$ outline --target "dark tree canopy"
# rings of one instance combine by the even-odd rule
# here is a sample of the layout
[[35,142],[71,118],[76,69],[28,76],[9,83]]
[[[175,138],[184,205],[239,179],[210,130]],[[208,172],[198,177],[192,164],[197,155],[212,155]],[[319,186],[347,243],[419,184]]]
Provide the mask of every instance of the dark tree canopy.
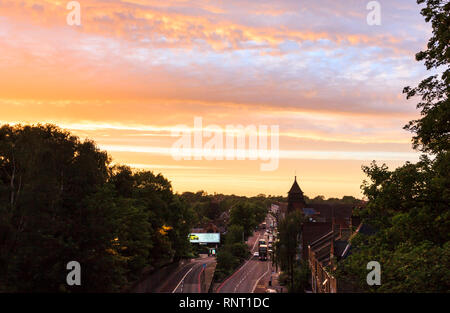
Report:
[[[362,189],[368,200],[367,206],[359,212],[364,222],[377,230],[376,234],[371,236],[358,235],[351,241],[353,254],[339,263],[336,275],[364,291],[379,292],[450,292],[450,162],[449,145],[450,105],[449,101],[450,77],[450,2],[440,0],[417,0],[418,4],[427,3],[421,12],[427,22],[431,22],[433,34],[428,43],[427,50],[417,53],[416,60],[425,62],[427,69],[442,70],[442,75],[432,75],[424,80],[415,88],[405,87],[408,99],[418,95],[422,98],[417,107],[421,110],[421,119],[409,123],[406,128],[414,133],[413,147],[426,153],[417,164],[406,163],[392,172],[385,165],[379,166],[374,162],[369,166],[364,166],[363,170],[369,179],[363,182]],[[369,261],[379,261],[382,271],[381,286],[369,287],[366,282],[366,266]]]
[[[121,291],[138,278],[142,270],[155,268],[189,253],[188,235],[193,222],[193,212],[173,193],[170,182],[161,175],[150,172],[134,172],[127,166],[110,166],[110,158],[107,153],[98,149],[92,140],[83,141],[67,132],[52,125],[16,126],[3,125],[0,129],[0,292],[13,292],[42,291],[98,292]],[[72,260],[79,261],[82,269],[82,285],[70,287],[66,285],[66,264]]]
[[450,34],[450,2],[441,0],[417,0],[418,4],[426,3],[426,7],[422,9],[421,13],[425,18],[426,22],[430,22],[432,27],[432,37],[428,40],[427,50],[416,53],[416,61],[425,61],[425,65],[428,70],[435,70],[442,73],[439,75],[432,75],[425,79],[416,88],[406,87],[404,90],[408,99],[419,95],[421,99],[416,108],[421,109],[421,118],[410,122],[410,123],[404,127],[414,133],[413,142],[414,147],[426,152],[437,154],[443,151],[448,151],[450,147]]

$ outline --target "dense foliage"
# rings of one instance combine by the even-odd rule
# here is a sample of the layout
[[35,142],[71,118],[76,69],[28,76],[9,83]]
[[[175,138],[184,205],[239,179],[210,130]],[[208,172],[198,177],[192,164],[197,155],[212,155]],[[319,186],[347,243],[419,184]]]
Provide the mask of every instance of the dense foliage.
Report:
[[278,222],[278,239],[274,245],[275,261],[283,272],[283,274],[280,279],[283,283],[287,284],[289,292],[299,293],[303,293],[308,286],[309,276],[310,272],[307,263],[298,259],[299,249],[301,243],[300,238],[302,226],[305,218],[301,211],[295,211],[288,214]]
[[[383,292],[450,292],[450,162],[449,147],[450,125],[450,48],[450,5],[449,1],[429,0],[417,0],[419,4],[427,2],[421,13],[432,26],[433,34],[428,43],[427,50],[418,53],[415,58],[419,61],[424,61],[428,70],[433,69],[442,73],[425,79],[415,88],[404,88],[408,98],[418,96],[422,99],[418,106],[421,110],[421,118],[408,124],[405,128],[413,132],[413,147],[425,153],[417,164],[408,163],[391,172],[385,165],[378,166],[375,162],[363,169],[370,180],[364,182],[362,188],[369,201],[360,214],[366,224],[370,224],[377,232],[371,236],[358,235],[352,241],[353,251],[352,255],[339,264],[337,275],[343,279],[354,284],[361,290]],[[369,287],[366,282],[366,264],[372,260],[380,262],[382,268],[381,285]]]
[[[275,196],[260,194],[254,197],[249,197],[233,195],[215,194],[209,194],[203,191],[199,191],[195,193],[191,192],[185,192],[180,195],[181,199],[187,203],[190,208],[192,208],[195,213],[195,220],[198,227],[208,225],[211,221],[217,225],[223,222],[220,217],[225,212],[228,216],[231,212],[231,208],[235,207],[239,207],[242,203],[247,202],[251,205],[262,209],[259,210],[265,211],[273,203],[279,201],[283,201],[284,198],[280,196]],[[247,235],[249,230],[255,227],[255,221],[250,221],[250,225],[243,225],[246,230]],[[256,219],[261,221],[261,214]],[[227,226],[226,222],[223,226]]]
[[[68,132],[51,125],[23,126],[4,125],[0,129],[0,292],[27,292],[70,291],[97,292],[120,291],[138,278],[143,269],[152,269],[189,253],[189,243],[187,237],[194,219],[193,213],[172,191],[170,183],[161,175],[155,175],[151,172],[133,172],[126,166],[110,166],[110,159],[107,153],[99,150],[91,140],[82,141]],[[67,264],[71,260],[79,261],[82,270],[81,286],[66,286]]]

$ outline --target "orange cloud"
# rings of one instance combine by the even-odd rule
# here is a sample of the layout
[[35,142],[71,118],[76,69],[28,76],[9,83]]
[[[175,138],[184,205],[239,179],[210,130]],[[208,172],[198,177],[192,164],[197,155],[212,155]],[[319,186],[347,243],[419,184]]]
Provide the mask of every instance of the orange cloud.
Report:
[[[414,103],[405,101],[400,89],[419,80],[424,74],[415,65],[412,52],[425,43],[422,34],[428,31],[411,13],[412,4],[385,3],[383,28],[369,28],[365,23],[365,7],[358,1],[349,1],[344,4],[329,0],[315,1],[280,0],[272,1],[229,0],[225,1],[191,0],[162,1],[146,0],[81,1],[82,26],[74,27],[66,25],[67,1],[3,0],[0,6],[0,124],[50,122],[72,130],[79,136],[93,138],[103,147],[110,148],[115,161],[143,168],[160,169],[172,179],[177,190],[207,189],[212,192],[244,192],[251,195],[261,192],[283,194],[289,187],[293,169],[301,170],[307,194],[357,194],[362,177],[360,169],[361,159],[387,158],[390,165],[398,165],[401,160],[412,158],[408,134],[400,128],[416,116]],[[194,116],[202,116],[206,124],[280,125],[280,146],[284,156],[278,172],[263,176],[252,163],[176,163],[166,152],[173,142],[170,132],[178,124],[192,125]]]

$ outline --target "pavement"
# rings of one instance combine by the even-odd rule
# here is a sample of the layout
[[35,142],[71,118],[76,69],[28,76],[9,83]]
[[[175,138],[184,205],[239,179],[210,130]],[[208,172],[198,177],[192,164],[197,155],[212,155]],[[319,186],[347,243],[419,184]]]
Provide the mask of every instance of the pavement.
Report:
[[279,275],[282,273],[280,272],[272,272],[270,285],[269,286],[269,281],[267,281],[267,285],[268,287],[277,291],[277,293],[287,293],[287,287],[285,286],[280,285],[279,280]]

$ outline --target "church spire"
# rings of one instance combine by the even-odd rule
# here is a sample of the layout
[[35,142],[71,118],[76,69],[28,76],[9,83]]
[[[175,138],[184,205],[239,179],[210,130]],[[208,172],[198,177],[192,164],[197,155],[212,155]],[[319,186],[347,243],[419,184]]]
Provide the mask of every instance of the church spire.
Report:
[[297,182],[296,177],[295,175],[293,186],[292,184],[292,186],[289,192],[287,193],[290,194],[301,194],[303,198],[303,193]]
[[292,211],[296,209],[300,209],[304,208],[306,204],[305,204],[303,192],[298,184],[296,178],[296,174],[294,177],[294,182],[291,188],[288,193],[288,212]]

